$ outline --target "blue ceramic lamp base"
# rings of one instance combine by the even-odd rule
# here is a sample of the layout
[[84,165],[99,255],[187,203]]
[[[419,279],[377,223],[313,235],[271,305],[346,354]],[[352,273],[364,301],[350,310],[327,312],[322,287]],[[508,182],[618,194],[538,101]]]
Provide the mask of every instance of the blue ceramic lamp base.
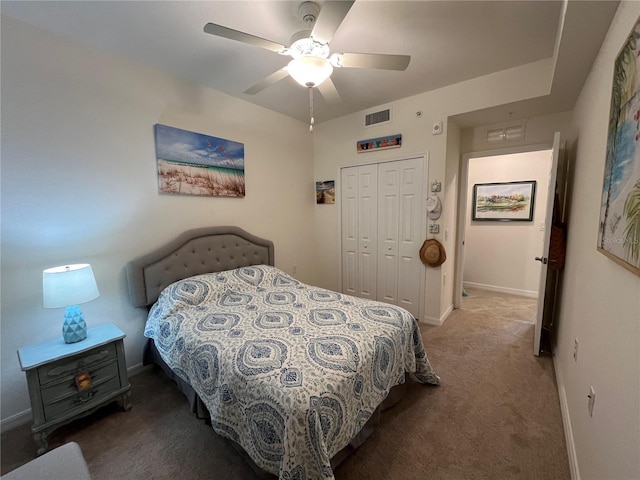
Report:
[[87,328],[83,313],[78,305],[66,307],[64,317],[62,332],[65,343],[75,343],[84,340],[87,336]]

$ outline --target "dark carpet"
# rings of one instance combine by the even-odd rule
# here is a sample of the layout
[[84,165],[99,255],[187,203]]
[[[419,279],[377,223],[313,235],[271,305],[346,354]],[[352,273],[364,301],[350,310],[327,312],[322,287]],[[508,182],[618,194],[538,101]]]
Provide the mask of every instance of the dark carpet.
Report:
[[[399,404],[383,413],[380,426],[368,441],[335,470],[336,480],[374,479],[423,480],[497,480],[501,479],[562,480],[570,478],[565,442],[552,360],[550,356],[536,357],[532,355],[535,302],[530,299],[472,289],[464,300],[463,309],[455,310],[442,327],[421,326],[427,353],[442,382],[438,387],[410,383],[405,397]],[[150,369],[131,378],[133,405],[131,412],[122,412],[115,403],[57,430],[49,436],[50,449],[73,440],[80,444],[94,480],[139,479],[255,479],[255,474],[235,449],[189,412],[186,401],[159,369]],[[1,473],[6,473],[35,457],[35,448],[28,425],[1,434]]]

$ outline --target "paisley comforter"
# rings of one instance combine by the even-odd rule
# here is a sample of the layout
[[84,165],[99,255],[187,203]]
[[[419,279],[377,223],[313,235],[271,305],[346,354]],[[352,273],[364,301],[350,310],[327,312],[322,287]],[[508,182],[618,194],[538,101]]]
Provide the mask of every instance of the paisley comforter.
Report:
[[192,277],[175,283],[166,288],[150,311],[144,335],[153,338],[163,360],[182,378],[190,384],[208,407],[213,428],[218,433],[240,444],[259,467],[284,479],[333,479],[330,459],[358,433],[393,386],[403,382],[407,371],[423,383],[439,384],[439,380],[426,355],[416,320],[406,310],[387,304],[365,300],[306,285],[274,267],[261,265]]

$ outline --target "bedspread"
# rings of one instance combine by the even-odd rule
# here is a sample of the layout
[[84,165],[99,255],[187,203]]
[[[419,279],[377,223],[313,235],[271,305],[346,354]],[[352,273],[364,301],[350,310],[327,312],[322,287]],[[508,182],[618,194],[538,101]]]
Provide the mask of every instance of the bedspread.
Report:
[[347,445],[360,430],[393,386],[403,382],[407,371],[423,383],[439,384],[439,379],[426,356],[417,322],[408,311],[388,304],[366,300],[307,285],[274,267],[261,265],[192,277],[172,284],[164,290],[150,311],[144,335],[153,338],[164,361],[197,392],[209,410],[213,430],[241,445],[259,467],[284,479],[333,479],[330,458]]

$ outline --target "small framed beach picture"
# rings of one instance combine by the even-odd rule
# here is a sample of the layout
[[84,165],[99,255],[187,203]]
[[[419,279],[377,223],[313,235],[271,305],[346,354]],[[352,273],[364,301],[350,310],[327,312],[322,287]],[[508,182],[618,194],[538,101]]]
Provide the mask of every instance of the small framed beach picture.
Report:
[[244,144],[160,124],[154,126],[159,193],[164,194],[211,196],[245,197]]
[[316,204],[335,204],[335,180],[324,181],[316,182]]
[[536,186],[536,181],[524,181],[493,183],[475,184],[473,189],[472,220],[477,221],[532,221]]
[[400,134],[393,135],[365,140],[357,141],[357,153],[361,153],[392,148],[397,148],[401,147],[402,143],[402,135]]

